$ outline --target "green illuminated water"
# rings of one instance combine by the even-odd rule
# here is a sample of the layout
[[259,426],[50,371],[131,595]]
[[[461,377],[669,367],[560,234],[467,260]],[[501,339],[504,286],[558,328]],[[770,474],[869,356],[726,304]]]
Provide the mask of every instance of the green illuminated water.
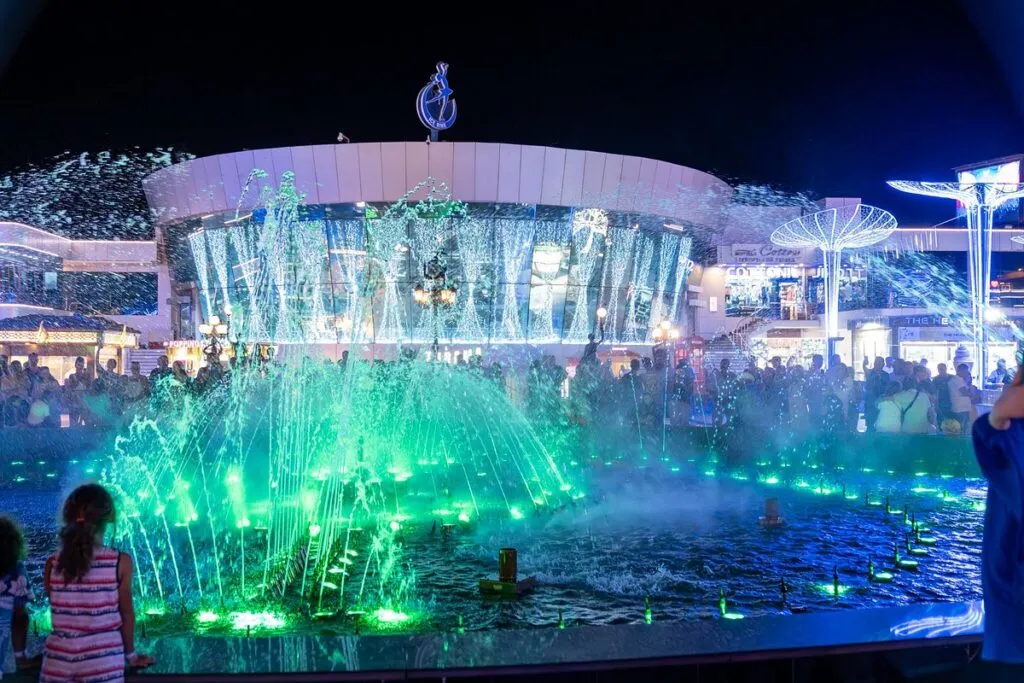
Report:
[[406,361],[373,365],[353,364],[345,369],[322,363],[239,367],[213,392],[197,397],[169,384],[163,412],[136,421],[119,438],[101,479],[119,495],[121,518],[115,534],[137,559],[137,589],[146,610],[197,612],[202,623],[231,620],[236,628],[273,628],[282,615],[369,614],[382,623],[402,623],[413,600],[416,571],[403,552],[402,536],[408,526],[469,526],[482,519],[519,520],[539,509],[560,507],[580,494],[522,416],[492,382],[447,365]]

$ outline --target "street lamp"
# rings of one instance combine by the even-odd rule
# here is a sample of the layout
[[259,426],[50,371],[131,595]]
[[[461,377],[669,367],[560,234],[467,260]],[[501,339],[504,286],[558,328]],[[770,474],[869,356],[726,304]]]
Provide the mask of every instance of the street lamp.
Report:
[[608,315],[608,311],[606,307],[600,306],[596,311],[597,322],[599,327],[601,331],[601,337],[604,338],[604,331],[605,321]]
[[448,308],[455,304],[457,294],[457,290],[447,282],[446,260],[442,252],[439,251],[423,265],[423,282],[415,287],[412,294],[415,302],[422,307],[431,309],[434,332],[434,336],[432,348],[433,355],[436,359],[439,345],[439,335],[437,313],[438,307]]
[[206,338],[206,345],[203,350],[203,352],[207,359],[208,364],[213,365],[220,362],[222,351],[223,350],[222,341],[226,339],[229,331],[229,322],[221,320],[219,316],[213,314],[206,323],[200,324],[199,329],[200,333]]

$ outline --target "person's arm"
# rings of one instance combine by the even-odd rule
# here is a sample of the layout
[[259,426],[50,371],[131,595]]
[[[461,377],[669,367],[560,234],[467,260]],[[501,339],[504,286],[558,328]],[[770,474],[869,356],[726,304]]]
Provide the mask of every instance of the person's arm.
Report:
[[120,553],[117,569],[119,608],[122,621],[121,632],[126,660],[129,666],[136,668],[143,668],[152,664],[155,660],[147,655],[135,651],[134,635],[135,631],[135,616],[132,591],[133,565],[131,556],[125,553]]
[[25,605],[33,598],[25,573],[23,565],[19,563],[15,567],[14,578],[8,589],[13,598],[11,620],[11,642],[18,669],[28,669],[39,666],[41,658],[28,659],[25,653],[29,623],[30,619]]

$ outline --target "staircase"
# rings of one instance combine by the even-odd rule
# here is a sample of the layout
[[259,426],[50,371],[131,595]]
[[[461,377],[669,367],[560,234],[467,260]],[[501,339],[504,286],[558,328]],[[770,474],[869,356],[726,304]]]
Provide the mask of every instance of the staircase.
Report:
[[705,362],[713,368],[719,367],[722,359],[729,359],[731,368],[734,372],[738,372],[747,367],[750,358],[749,339],[760,332],[769,325],[771,321],[755,313],[743,319],[731,332],[718,335],[706,344],[704,354]]
[[160,356],[166,355],[166,350],[162,349],[130,349],[128,358],[129,368],[124,369],[128,373],[131,361],[140,363],[140,370],[142,375],[148,376],[153,369],[157,367],[157,361]]

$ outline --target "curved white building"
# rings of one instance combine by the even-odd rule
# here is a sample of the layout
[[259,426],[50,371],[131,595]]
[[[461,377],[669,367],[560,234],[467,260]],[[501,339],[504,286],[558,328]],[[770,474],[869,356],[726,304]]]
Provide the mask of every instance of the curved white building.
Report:
[[[436,337],[452,343],[582,343],[594,327],[599,306],[608,309],[606,331],[614,342],[648,344],[665,319],[677,326],[685,319],[687,282],[694,245],[720,226],[732,191],[728,184],[702,171],[660,161],[598,152],[496,143],[411,142],[320,145],[237,152],[196,159],[158,171],[144,180],[145,193],[167,245],[175,279],[197,282],[203,316],[231,314],[248,341],[381,342],[427,342]],[[455,303],[438,313],[413,301],[413,290],[424,282],[424,265],[437,256],[445,263],[448,282],[458,291]],[[431,188],[465,204],[465,213],[457,216],[387,214],[388,207],[406,196],[414,213]],[[292,213],[283,211],[292,185],[301,199]]]

